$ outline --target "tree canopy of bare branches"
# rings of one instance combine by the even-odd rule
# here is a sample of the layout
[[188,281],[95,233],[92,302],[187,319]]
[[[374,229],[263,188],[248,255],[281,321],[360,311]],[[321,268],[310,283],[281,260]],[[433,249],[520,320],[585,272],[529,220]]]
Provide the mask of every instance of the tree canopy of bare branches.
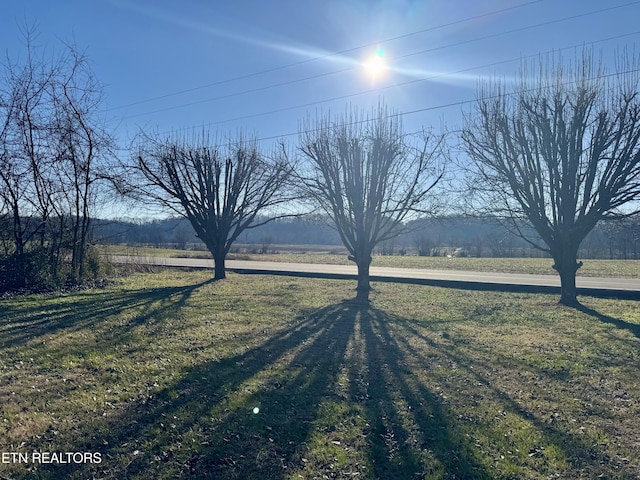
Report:
[[403,131],[399,115],[390,113],[382,105],[369,117],[363,118],[355,111],[333,120],[328,116],[317,119],[315,123],[309,121],[301,134],[300,148],[307,161],[300,173],[300,179],[309,198],[330,217],[358,269],[357,300],[368,301],[370,289],[369,268],[375,246],[398,235],[404,229],[404,223],[417,215],[432,213],[434,207],[432,190],[442,177],[444,172],[442,159],[444,136],[426,135],[419,145],[413,145]]
[[286,160],[283,152],[270,157],[260,151],[255,141],[240,137],[226,145],[220,145],[210,142],[208,134],[204,133],[192,141],[179,138],[157,138],[143,134],[139,140],[135,159],[127,169],[125,193],[139,200],[155,202],[187,218],[214,258],[215,266],[214,279],[225,279],[225,258],[232,244],[244,230],[258,226],[286,214],[282,208],[290,199],[286,187],[293,168]]
[[[50,57],[34,46],[35,29],[27,28],[24,32],[26,47],[23,60],[6,58],[0,88],[0,213],[6,220],[11,235],[2,235],[5,242],[10,236],[12,245],[8,274],[13,276],[17,287],[27,286],[27,263],[35,264],[53,286],[60,283],[76,283],[84,280],[86,250],[90,235],[90,211],[95,205],[98,180],[105,175],[106,159],[112,155],[113,140],[98,112],[102,101],[102,89],[92,73],[87,57],[73,45],[65,45],[60,55]],[[30,283],[42,281],[32,278]]]
[[512,220],[513,229],[518,229],[518,219],[527,219],[544,243],[538,243],[525,236],[534,246],[550,254],[561,280],[561,304],[577,305],[575,275],[582,264],[577,258],[580,243],[602,218],[632,214],[638,207],[637,201],[640,197],[640,96],[638,92],[637,65],[622,61],[618,71],[611,75],[594,62],[590,54],[586,53],[570,67],[559,58],[545,58],[535,67],[537,75],[532,81],[524,68],[521,73],[520,82],[511,93],[502,81],[481,86],[474,112],[467,116],[462,136],[464,147],[472,163],[471,190],[482,209]]

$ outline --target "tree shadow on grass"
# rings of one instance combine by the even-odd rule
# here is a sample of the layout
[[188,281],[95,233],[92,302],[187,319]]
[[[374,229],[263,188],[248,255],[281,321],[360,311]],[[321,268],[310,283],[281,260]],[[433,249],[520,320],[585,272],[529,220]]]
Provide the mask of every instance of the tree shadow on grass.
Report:
[[[39,465],[34,474],[44,478],[163,478],[276,479],[310,477],[402,479],[407,478],[491,478],[499,474],[504,478],[535,478],[557,474],[542,450],[524,451],[512,462],[511,475],[499,467],[500,455],[510,448],[498,420],[482,415],[483,409],[500,407],[501,411],[517,419],[515,424],[533,428],[543,445],[565,452],[572,472],[603,473],[590,467],[606,461],[604,453],[592,447],[592,439],[569,433],[526,407],[495,378],[496,366],[471,344],[459,349],[438,335],[428,323],[390,315],[369,305],[346,301],[299,315],[284,328],[243,353],[217,360],[205,359],[197,365],[185,368],[173,383],[162,385],[127,404],[86,419],[84,424],[30,441],[27,450],[101,452],[103,463],[90,465]],[[166,305],[156,296],[167,291],[149,293],[155,299],[145,311],[146,321],[163,321],[155,316],[187,301],[189,290],[173,292]],[[327,404],[342,408],[342,425],[328,425]],[[137,300],[143,307],[149,303],[140,292]],[[358,430],[354,435],[342,429]]]
[[619,329],[628,331],[633,334],[636,338],[640,338],[640,325],[627,322],[623,320],[603,314],[589,307],[580,304],[576,309],[581,312],[591,316],[603,322],[614,326]]
[[390,328],[396,320],[380,310],[373,308],[362,310],[361,327],[366,345],[366,354],[369,388],[368,415],[372,424],[370,439],[372,446],[370,453],[375,478],[388,479],[404,479],[409,474],[423,478],[460,478],[487,479],[491,477],[484,467],[476,460],[469,440],[457,434],[453,425],[455,414],[444,404],[439,396],[415,376],[408,361],[410,356],[422,358],[422,354],[407,348]]
[[31,303],[24,306],[12,307],[0,306],[0,348],[18,347],[32,340],[52,335],[60,331],[73,332],[94,325],[99,325],[110,317],[119,315],[126,311],[137,311],[136,315],[122,328],[111,331],[109,337],[124,333],[138,325],[153,323],[158,319],[162,319],[167,312],[180,310],[196,290],[213,281],[207,280],[199,283],[185,286],[150,288],[122,291],[86,291],[73,294],[75,301],[57,302],[55,296],[43,297],[43,301],[35,305]]
[[[103,464],[95,466],[42,466],[41,472],[50,472],[72,478],[82,478],[94,474],[108,478],[282,478],[284,465],[290,462],[307,437],[321,397],[335,379],[354,322],[347,312],[338,306],[331,306],[298,318],[293,327],[272,336],[261,345],[242,354],[216,361],[207,361],[186,370],[179,381],[137,401],[124,411],[110,419],[100,431],[87,431],[84,445],[64,445],[77,451],[97,451],[103,454]],[[259,408],[259,414],[252,413],[255,407]]]
[[[47,445],[48,449],[101,452],[103,461],[100,465],[41,465],[38,474],[74,478],[149,478],[282,479],[294,474],[325,475],[330,478],[351,478],[354,473],[361,478],[410,478],[432,474],[437,478],[490,478],[488,474],[476,460],[467,440],[457,437],[453,430],[453,413],[439,401],[438,395],[414,378],[405,361],[407,354],[388,326],[391,317],[379,310],[350,300],[298,316],[290,327],[271,336],[260,345],[242,354],[216,361],[209,360],[185,370],[177,382],[163,387],[146,398],[141,398],[118,413],[93,422],[95,428],[82,432],[83,442],[66,443],[63,431]],[[321,425],[326,419],[322,409],[328,404],[347,406],[345,423],[360,428],[361,443],[330,442]],[[348,466],[341,466],[335,449],[342,449]],[[317,445],[318,433],[328,446]],[[40,440],[27,448],[43,448]]]
[[[540,435],[540,448],[528,453],[532,460],[519,461],[521,465],[546,475],[555,473],[542,463],[538,467],[534,460],[544,457],[544,444],[554,447],[566,457],[570,469],[592,478],[604,478],[616,471],[615,478],[636,478],[637,472],[633,472],[624,462],[610,457],[606,444],[598,443],[596,439],[577,430],[571,432],[557,424],[553,411],[537,411],[524,405],[514,396],[515,391],[528,388],[525,379],[518,374],[518,370],[526,368],[520,365],[515,372],[503,371],[502,376],[511,375],[517,377],[516,383],[510,385],[513,390],[504,387],[503,379],[496,379],[496,362],[486,360],[486,353],[481,352],[479,347],[467,344],[464,349],[453,348],[438,341],[436,336],[426,336],[423,330],[424,325],[416,321],[407,319],[395,319],[400,331],[407,334],[396,336],[403,339],[400,347],[417,358],[424,349],[416,349],[407,343],[406,338],[417,339],[427,345],[429,349],[440,352],[442,356],[450,360],[467,378],[472,380],[478,392],[485,391],[491,392],[488,397],[498,401],[502,406],[502,412],[513,414],[532,425]],[[451,387],[462,394],[468,387],[458,380],[453,379]],[[566,378],[550,378],[545,381],[558,384],[552,388],[559,388],[562,392],[562,384],[566,383]],[[423,367],[428,369],[428,364],[424,362]],[[542,386],[536,384],[537,389]],[[591,401],[591,397],[584,400]]]

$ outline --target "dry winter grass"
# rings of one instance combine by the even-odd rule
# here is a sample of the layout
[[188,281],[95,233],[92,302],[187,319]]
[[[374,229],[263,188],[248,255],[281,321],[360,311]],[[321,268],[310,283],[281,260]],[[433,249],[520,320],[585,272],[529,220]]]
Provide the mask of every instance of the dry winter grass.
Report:
[[[539,274],[558,275],[552,267],[553,261],[548,258],[481,258],[398,256],[384,256],[378,255],[374,257],[372,265],[383,267],[435,269],[526,274]],[[583,267],[578,270],[578,276],[588,276],[622,278],[640,278],[640,260],[613,260],[585,259]],[[283,253],[274,254],[229,254],[228,259],[300,263],[343,264],[354,264],[347,259],[347,254],[307,253]],[[211,258],[207,251],[180,250],[118,246],[100,246],[102,253],[116,255],[132,255],[166,257],[182,257]]]
[[210,282],[207,272],[170,271],[129,276],[102,290],[0,299],[0,450],[4,452],[100,452],[101,464],[0,464],[0,478],[210,478],[214,479],[380,478],[497,478],[510,479],[585,478],[631,479],[640,477],[640,308],[637,302],[583,298],[585,307],[579,311],[556,305],[556,296],[469,291],[410,285],[378,284],[370,305],[354,304],[351,282],[232,274],[226,281]]

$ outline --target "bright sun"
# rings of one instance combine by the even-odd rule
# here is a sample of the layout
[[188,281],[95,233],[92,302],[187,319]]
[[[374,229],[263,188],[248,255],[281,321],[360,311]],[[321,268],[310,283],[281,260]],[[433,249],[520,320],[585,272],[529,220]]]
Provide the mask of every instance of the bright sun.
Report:
[[383,49],[380,48],[364,62],[364,67],[369,76],[373,79],[375,79],[382,75],[387,69],[387,66],[384,57],[385,57],[385,53]]

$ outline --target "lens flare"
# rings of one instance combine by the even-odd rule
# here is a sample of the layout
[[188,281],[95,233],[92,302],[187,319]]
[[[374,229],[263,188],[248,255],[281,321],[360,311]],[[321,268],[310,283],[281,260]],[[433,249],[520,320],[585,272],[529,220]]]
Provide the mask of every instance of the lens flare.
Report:
[[364,63],[364,67],[369,76],[374,79],[382,75],[387,69],[387,65],[385,59],[385,53],[382,48],[378,48]]

